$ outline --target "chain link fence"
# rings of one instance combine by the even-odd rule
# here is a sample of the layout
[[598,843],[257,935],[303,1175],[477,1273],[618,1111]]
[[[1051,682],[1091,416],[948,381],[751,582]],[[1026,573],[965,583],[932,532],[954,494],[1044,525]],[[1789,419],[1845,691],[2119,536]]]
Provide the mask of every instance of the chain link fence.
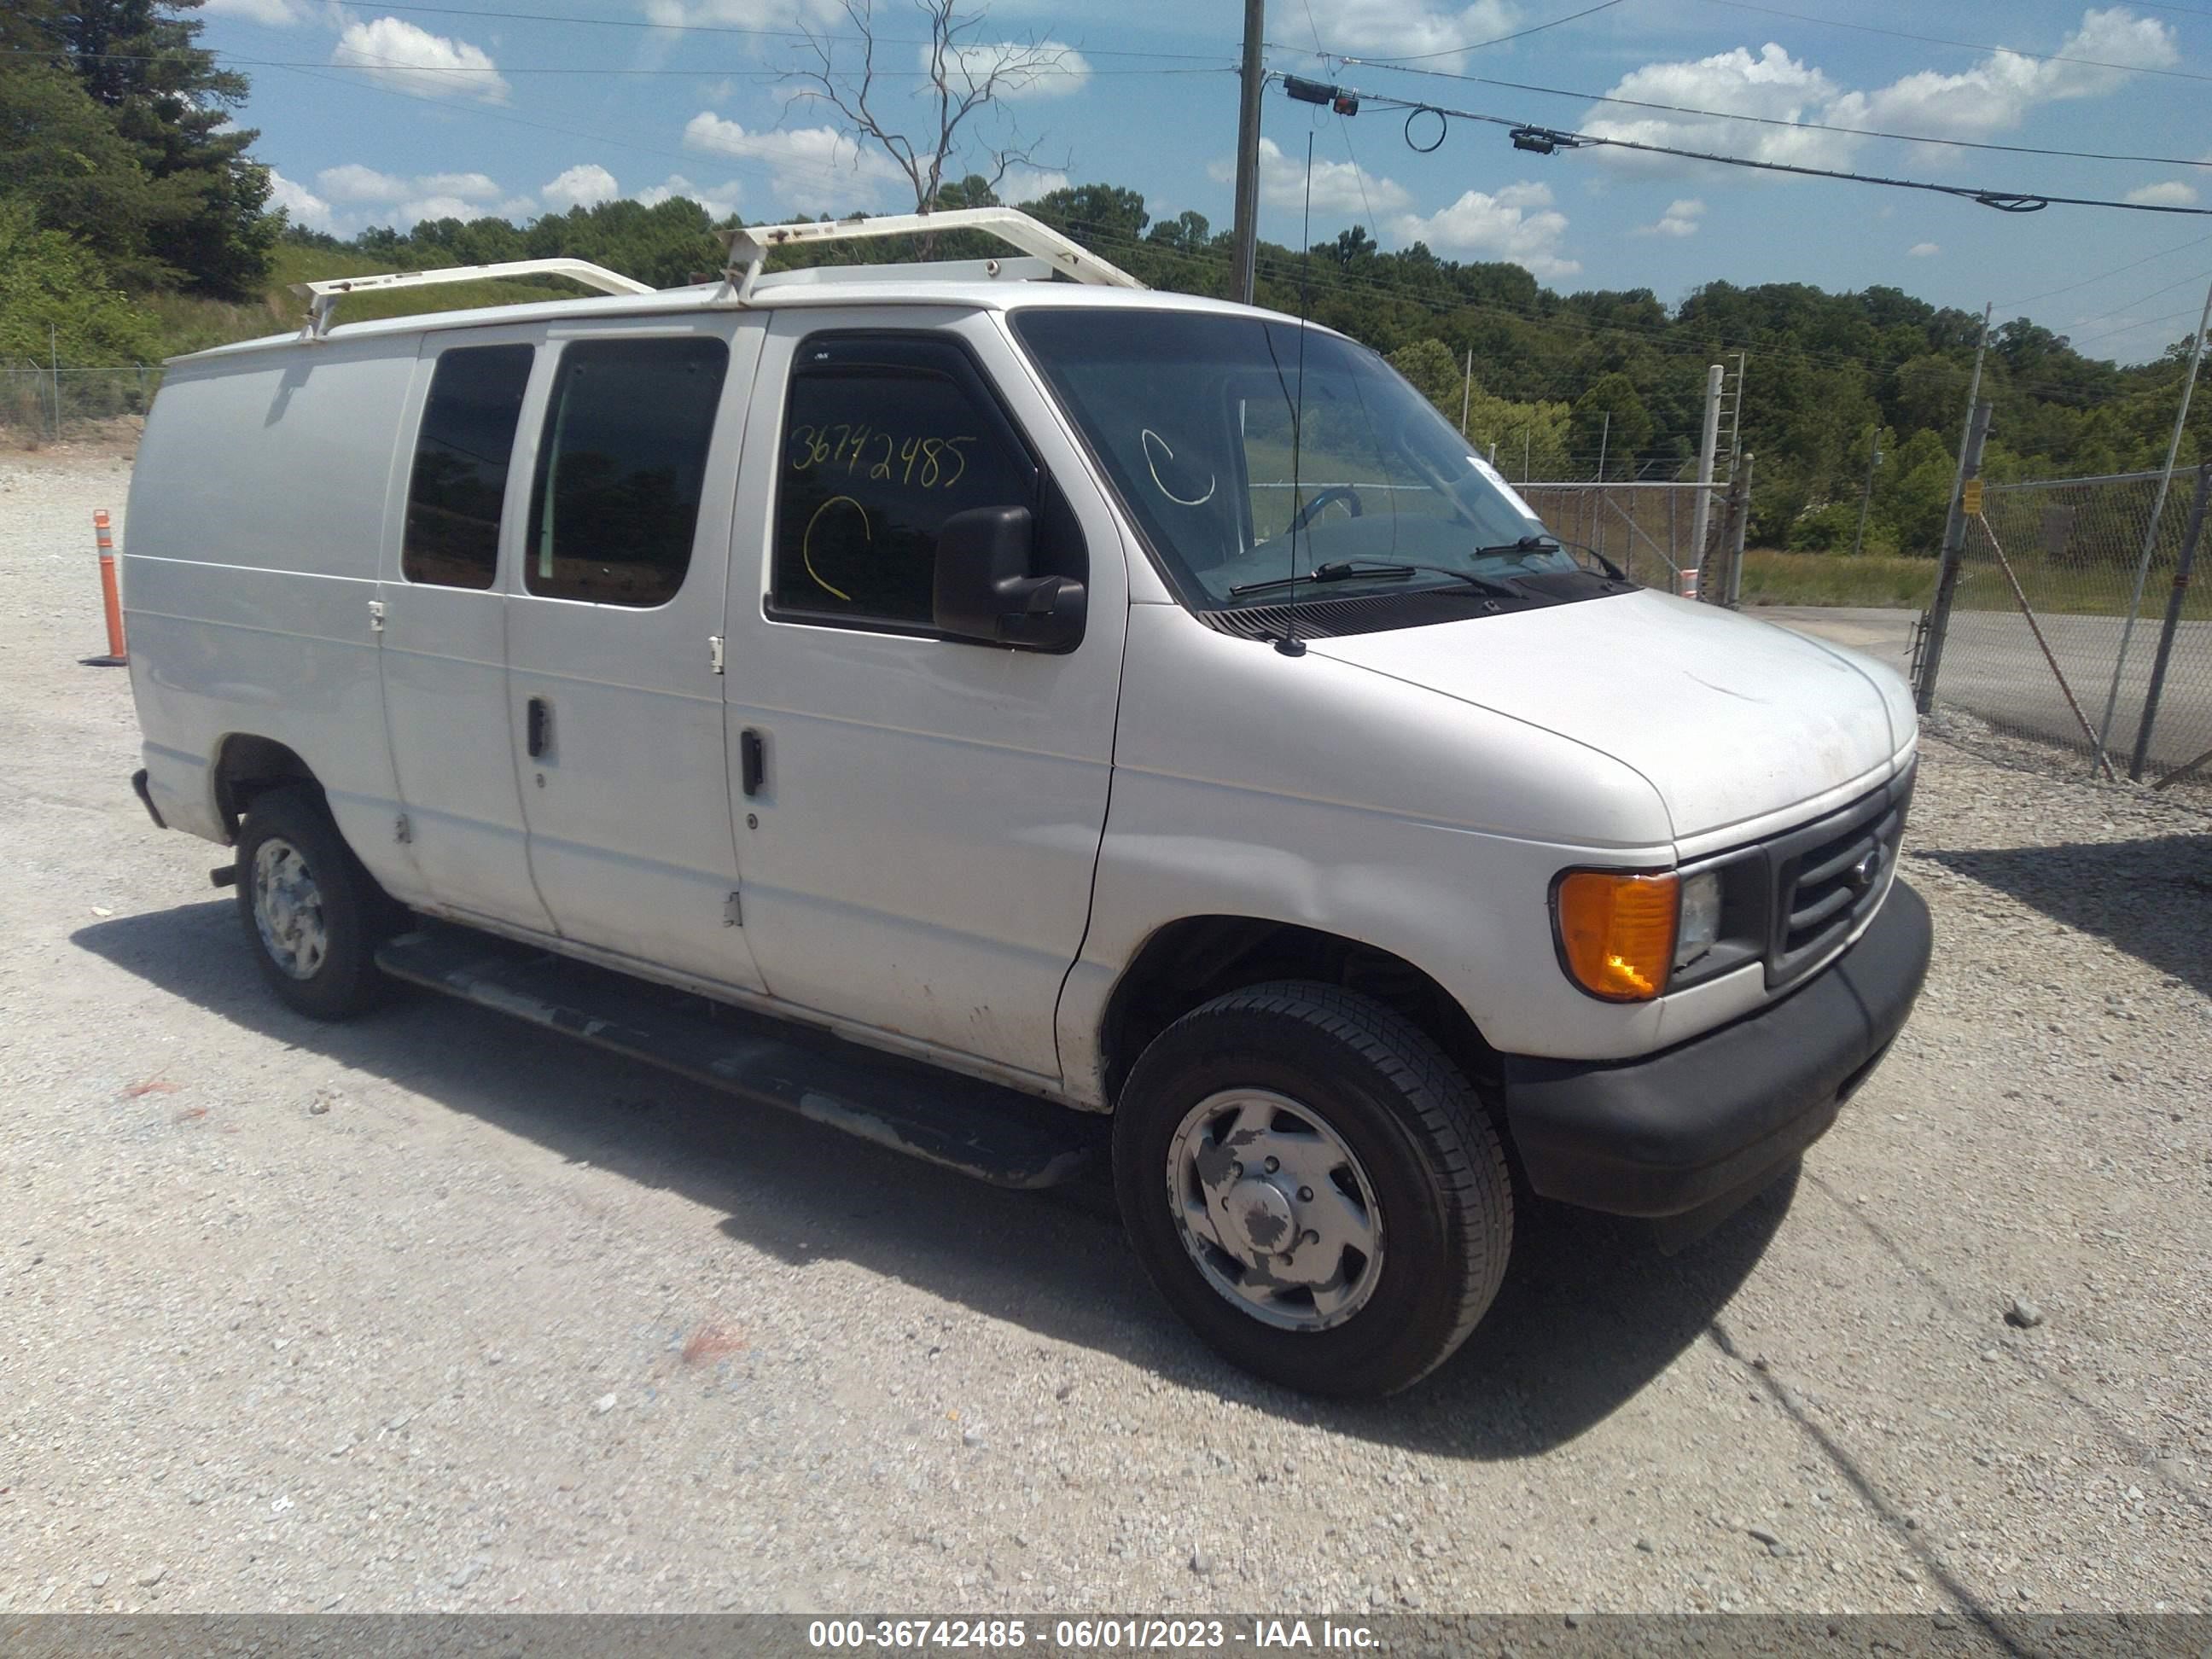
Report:
[[1697,541],[1698,499],[1701,492],[1711,496],[1711,520],[1721,520],[1724,487],[1669,482],[1597,482],[1537,481],[1515,486],[1547,526],[1557,535],[1599,551],[1642,586],[1681,592],[1684,573],[1697,570],[1702,556]]
[[12,445],[60,441],[76,428],[125,417],[144,416],[164,372],[160,366],[76,368],[15,360],[0,360],[0,430]]
[[[2074,751],[2085,768],[2097,764],[2100,744],[2111,772],[2168,779],[2194,764],[2202,781],[2212,746],[2212,591],[2189,579],[2197,554],[2188,535],[2202,473],[2178,473],[2163,493],[2160,471],[1984,485],[1980,512],[1969,514],[1954,602],[1938,659],[1936,705],[1966,714],[2000,734]],[[1916,655],[1916,672],[1928,656],[1924,642]]]

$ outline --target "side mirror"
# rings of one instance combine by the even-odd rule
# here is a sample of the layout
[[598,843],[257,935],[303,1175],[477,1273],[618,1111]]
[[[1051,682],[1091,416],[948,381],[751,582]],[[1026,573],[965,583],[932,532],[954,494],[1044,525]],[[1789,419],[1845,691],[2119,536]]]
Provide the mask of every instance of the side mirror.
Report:
[[1023,506],[968,509],[948,517],[940,528],[937,546],[933,605],[934,626],[950,637],[1048,652],[1071,651],[1083,636],[1088,597],[1084,583],[1066,576],[1034,574],[1035,530],[1031,512]]

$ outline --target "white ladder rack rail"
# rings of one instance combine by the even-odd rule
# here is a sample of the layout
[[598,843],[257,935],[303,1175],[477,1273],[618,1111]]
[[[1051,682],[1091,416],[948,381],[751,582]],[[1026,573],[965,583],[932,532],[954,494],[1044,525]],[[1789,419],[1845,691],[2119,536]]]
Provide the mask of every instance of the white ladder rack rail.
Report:
[[763,267],[769,252],[777,248],[968,229],[989,233],[1024,253],[1043,259],[1054,272],[1089,285],[1143,289],[1143,283],[1027,214],[1012,207],[996,206],[856,219],[740,228],[718,232],[729,252],[725,288],[739,305],[749,302],[760,282]]
[[585,260],[570,258],[551,258],[325,279],[290,284],[291,290],[310,302],[301,339],[312,342],[327,337],[338,301],[349,294],[532,276],[560,276],[609,295],[634,295],[656,292],[651,286]]

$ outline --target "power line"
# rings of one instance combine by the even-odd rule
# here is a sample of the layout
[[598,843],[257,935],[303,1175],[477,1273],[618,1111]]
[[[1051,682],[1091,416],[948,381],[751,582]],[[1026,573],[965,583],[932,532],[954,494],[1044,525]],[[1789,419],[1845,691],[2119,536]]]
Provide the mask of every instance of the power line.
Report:
[[2212,236],[2205,236],[2165,249],[2078,282],[2024,298],[1997,302],[1999,308],[2008,309],[2076,290],[2178,252],[2212,241]]
[[2008,144],[1853,127],[1809,120],[1792,120],[1589,93],[1450,71],[1407,68],[1401,62],[1345,57],[1333,52],[1322,54],[1348,64],[1371,64],[1401,72],[1583,101],[1795,130],[1814,131],[1945,147],[2069,158],[2212,168],[2212,157],[2191,158],[2126,153],[2090,152],[2057,148]]
[[[686,33],[720,34],[749,38],[777,39],[803,42],[819,40],[834,44],[861,44],[865,36],[811,33],[803,30],[764,28],[699,22],[672,23],[585,15],[550,14],[423,4],[396,4],[377,0],[375,11],[479,18],[499,22],[526,21]],[[1226,62],[1234,53],[1197,53],[1080,47],[1086,57],[1148,58],[1212,63]],[[933,43],[921,39],[878,37],[872,43],[878,46],[928,46]]]
[[1547,155],[1559,149],[1604,147],[1696,160],[1754,170],[1936,193],[1959,198],[2005,212],[2033,212],[2052,205],[2075,205],[2196,216],[2212,216],[2212,209],[1937,184],[1772,161],[1607,137],[1568,129],[1546,128],[1518,119],[1364,92],[1358,95],[1376,106],[1406,110],[1409,119],[1421,113],[1477,121],[1510,129],[1516,149]]
[[[225,62],[243,67],[356,70],[414,75],[503,77],[507,76],[599,76],[778,81],[788,78],[788,72],[773,70],[711,68],[692,69],[593,66],[436,65],[417,64],[341,45],[334,51],[348,54],[347,58],[289,60],[246,57],[219,49],[196,48]],[[1069,69],[1038,66],[1018,71],[1020,77],[1050,76],[1207,75],[1230,72],[1223,68]],[[150,55],[89,52],[29,48],[4,48],[0,56],[26,56],[60,61],[75,60],[136,63],[167,61]],[[931,79],[931,70],[873,70],[875,78]]]
[[2014,47],[1967,42],[1802,14],[1745,0],[1706,0],[1706,3],[1818,25],[1993,54],[2003,53],[2039,61],[2070,64],[2200,82],[2212,81],[2212,76],[2184,70],[2115,63],[2062,54],[2041,53]]
[[2076,325],[2104,320],[2184,286],[2192,286],[2212,277],[2212,270],[2178,280],[2148,294],[2111,308],[2106,312],[2078,319]]
[[[1600,0],[1600,3],[1519,30],[1455,47],[1426,52],[1394,57],[1345,60],[1389,64],[1399,64],[1455,55],[1515,40],[1552,29],[1621,4],[1623,0]],[[1320,44],[1316,34],[1316,48]],[[1325,57],[1335,54],[1322,53]]]

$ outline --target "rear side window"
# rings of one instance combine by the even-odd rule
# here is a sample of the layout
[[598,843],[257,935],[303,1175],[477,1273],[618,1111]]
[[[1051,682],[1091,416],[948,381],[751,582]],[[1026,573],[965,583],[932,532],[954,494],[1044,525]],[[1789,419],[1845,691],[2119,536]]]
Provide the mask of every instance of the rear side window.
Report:
[[495,581],[503,500],[524,393],[531,370],[534,348],[524,344],[450,349],[438,358],[421,425],[410,477],[402,561],[404,578],[416,583],[488,590]]
[[771,607],[774,613],[907,629],[932,625],[937,537],[946,517],[972,507],[1034,505],[1038,473],[957,346],[906,337],[817,339],[803,344],[791,384],[779,470]]
[[679,591],[690,562],[705,465],[728,358],[726,343],[713,338],[586,341],[564,349],[549,404],[532,496],[524,584],[532,594],[641,608],[664,605]]

